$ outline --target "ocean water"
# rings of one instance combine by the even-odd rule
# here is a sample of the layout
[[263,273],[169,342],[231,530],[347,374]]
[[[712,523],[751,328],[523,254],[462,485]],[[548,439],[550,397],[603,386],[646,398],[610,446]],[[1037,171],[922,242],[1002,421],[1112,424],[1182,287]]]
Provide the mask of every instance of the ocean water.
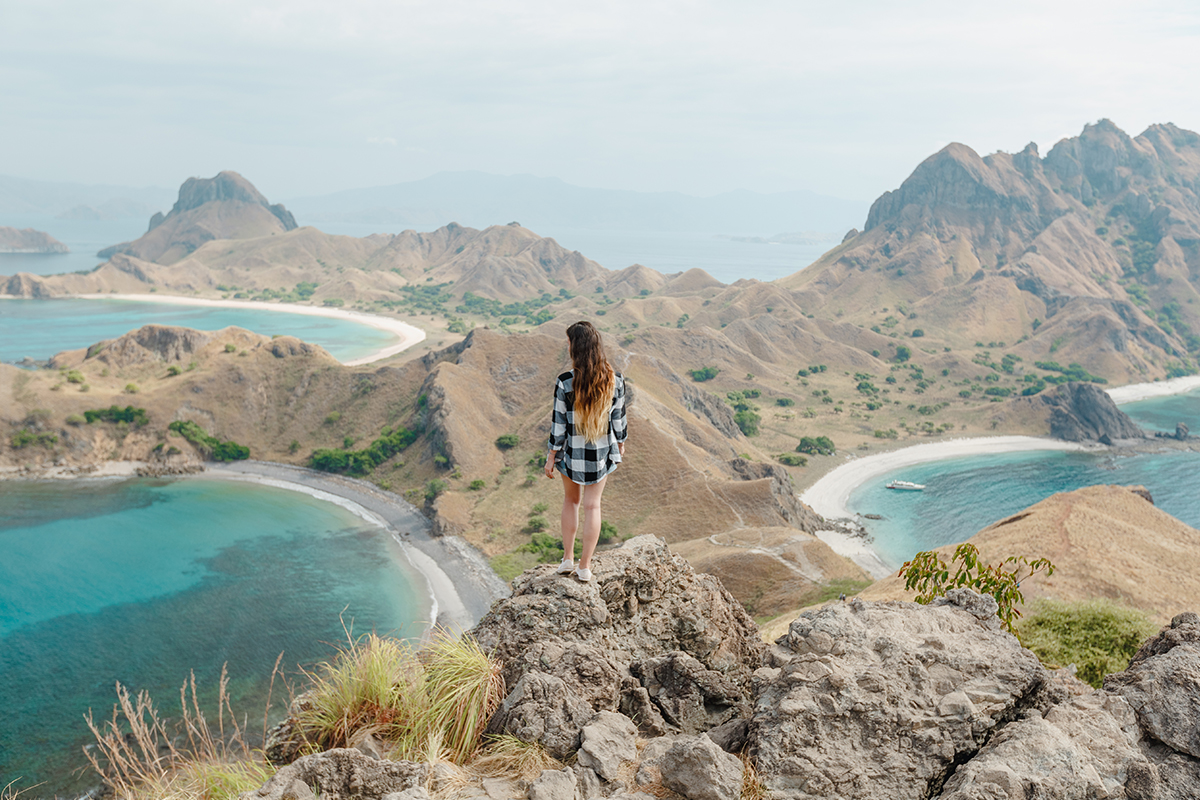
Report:
[[21,229],[32,228],[45,232],[67,245],[71,252],[64,254],[20,254],[0,253],[0,275],[12,276],[21,271],[37,275],[48,275],[90,270],[105,261],[95,255],[98,251],[111,245],[136,239],[147,231],[149,217],[138,219],[129,218],[114,220],[63,220],[49,215],[8,214],[0,216],[0,225]]
[[82,299],[0,299],[0,361],[11,363],[28,357],[41,361],[61,351],[86,347],[103,340],[115,338],[147,324],[173,325],[208,331],[237,326],[265,335],[290,335],[321,346],[343,362],[364,356],[398,342],[396,335],[363,324],[343,319],[255,309],[219,308],[109,299],[86,300]]
[[[967,539],[988,525],[1056,493],[1096,484],[1146,485],[1158,507],[1194,527],[1200,528],[1200,494],[1195,490],[1200,476],[1200,452],[1168,451],[1117,457],[1110,454],[1052,451],[1027,452],[958,458],[908,467],[878,477],[858,488],[849,499],[848,508],[858,514],[880,514],[885,519],[864,521],[879,556],[895,568],[920,551]],[[1185,421],[1193,431],[1200,430],[1200,391],[1126,404],[1120,407],[1146,429],[1174,430],[1176,422]],[[886,482],[897,478],[927,485],[923,492],[904,492],[885,489]]]
[[[0,481],[0,704],[6,711],[0,730],[0,776],[26,787],[44,782],[31,796],[69,795],[94,784],[79,748],[91,741],[82,717],[91,708],[98,720],[110,716],[117,680],[132,690],[148,690],[166,714],[176,713],[179,687],[192,671],[203,694],[213,693],[223,664],[228,664],[235,711],[249,715],[252,731],[260,733],[269,675],[279,653],[288,675],[331,656],[334,644],[347,641],[339,615],[359,634],[374,630],[403,637],[418,636],[431,612],[424,579],[411,568],[389,533],[340,507],[296,492],[237,481],[197,478],[182,480],[80,480],[69,483]],[[287,693],[277,682],[275,701]]]

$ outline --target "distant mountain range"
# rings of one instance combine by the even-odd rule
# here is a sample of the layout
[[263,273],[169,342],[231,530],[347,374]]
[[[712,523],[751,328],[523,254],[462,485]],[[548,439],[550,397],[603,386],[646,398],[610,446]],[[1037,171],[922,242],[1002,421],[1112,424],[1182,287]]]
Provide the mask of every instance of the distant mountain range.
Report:
[[502,176],[479,172],[442,172],[422,180],[386,186],[348,190],[327,195],[295,198],[285,201],[301,223],[350,222],[428,230],[453,222],[479,228],[516,221],[528,229],[551,233],[558,229],[694,232],[762,236],[802,230],[842,234],[850,228],[864,225],[868,203],[831,197],[804,190],[769,194],[735,190],[710,197],[695,197],[676,192],[644,192],[584,188],[556,179],[524,175]]
[[176,191],[157,187],[138,188],[112,185],[89,185],[74,183],[42,181],[0,175],[0,214],[45,215],[68,219],[114,219],[147,217],[173,202]]

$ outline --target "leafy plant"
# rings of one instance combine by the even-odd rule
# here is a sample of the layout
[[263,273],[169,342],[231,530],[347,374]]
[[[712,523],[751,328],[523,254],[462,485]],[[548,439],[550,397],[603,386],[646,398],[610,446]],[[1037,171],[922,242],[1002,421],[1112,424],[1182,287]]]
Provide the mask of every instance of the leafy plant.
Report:
[[532,533],[536,533],[544,531],[548,526],[547,520],[541,516],[534,516],[529,518],[526,527],[526,531]]
[[517,434],[507,433],[498,437],[495,443],[498,448],[505,450],[514,448],[518,446],[520,442],[519,436]]
[[707,366],[702,368],[693,370],[689,370],[689,374],[694,381],[699,382],[703,382],[708,381],[716,377],[721,372],[719,368],[712,366]]
[[832,440],[825,436],[811,437],[806,436],[801,438],[796,448],[796,452],[804,453],[812,455],[831,455],[837,450]]
[[925,604],[955,588],[965,587],[993,596],[999,607],[997,615],[1007,629],[1015,634],[1014,622],[1022,616],[1017,606],[1024,604],[1024,597],[1020,589],[1020,582],[1044,570],[1047,576],[1054,574],[1055,567],[1048,559],[1040,558],[1031,561],[1023,556],[1011,556],[992,566],[981,561],[978,547],[964,542],[956,548],[949,564],[934,551],[919,552],[901,567],[897,577],[905,578],[905,589],[918,592],[914,602]]
[[789,466],[803,467],[807,465],[808,461],[805,456],[794,453],[783,453],[775,456],[778,461],[783,464]]
[[759,424],[762,418],[754,411],[747,408],[737,411],[734,415],[734,421],[745,436],[757,436],[759,432]]
[[470,490],[475,491],[481,490],[486,487],[486,482],[482,479],[475,479],[470,482],[469,487]]
[[232,441],[219,439],[211,435],[199,425],[193,421],[188,420],[184,421],[177,420],[172,422],[168,426],[168,430],[178,433],[189,442],[216,461],[231,461],[248,459],[250,455],[249,448]]
[[145,409],[131,406],[121,407],[114,405],[106,409],[84,410],[84,417],[87,423],[91,424],[97,421],[116,423],[124,422],[139,427],[149,424],[149,419]]
[[417,433],[404,427],[384,428],[379,437],[368,446],[358,450],[350,450],[348,446],[342,449],[331,448],[319,449],[313,452],[309,460],[309,467],[323,471],[362,475],[368,474],[377,466],[408,447],[417,439]]
[[598,543],[602,544],[606,544],[618,538],[619,534],[616,526],[606,520],[601,521]]

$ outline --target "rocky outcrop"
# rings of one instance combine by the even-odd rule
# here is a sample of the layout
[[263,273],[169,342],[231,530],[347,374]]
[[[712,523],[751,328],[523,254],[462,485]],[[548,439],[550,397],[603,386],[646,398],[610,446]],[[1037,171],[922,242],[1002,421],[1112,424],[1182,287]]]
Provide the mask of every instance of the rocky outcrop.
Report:
[[189,359],[214,338],[211,333],[173,326],[147,325],[117,339],[99,342],[88,349],[87,359],[93,358],[115,368],[137,365],[153,362],[179,362]]
[[490,727],[544,744],[554,754],[563,757],[578,748],[582,730],[597,712],[624,711],[648,734],[705,730],[749,709],[750,674],[759,666],[764,647],[748,614],[711,576],[698,574],[654,537],[639,537],[595,559],[591,584],[555,574],[550,566],[524,573],[513,582],[513,595],[495,606],[471,634],[505,664],[504,676],[511,689]]
[[974,755],[1000,727],[1039,705],[1047,675],[1035,656],[999,627],[993,602],[987,618],[979,597],[968,590],[955,590],[953,603],[922,607],[904,603],[863,603],[835,604],[800,616],[772,652],[772,665],[756,672],[755,709],[748,741],[769,790],[785,798],[859,798],[933,797],[960,763]]
[[425,781],[428,769],[427,765],[410,762],[375,759],[356,749],[344,748],[331,750],[302,757],[281,769],[260,789],[240,794],[240,800],[316,800],[317,796],[324,800],[383,800],[385,796],[417,788]]
[[1062,440],[1074,442],[1094,441],[1107,444],[1120,439],[1142,438],[1145,434],[1125,413],[1120,410],[1104,390],[1091,383],[1068,382],[1059,386],[1056,391],[1039,395],[1042,404],[1048,408],[1048,418],[1051,435]]
[[68,253],[70,248],[49,234],[32,228],[18,229],[4,226],[0,226],[0,253],[36,253],[41,254]]

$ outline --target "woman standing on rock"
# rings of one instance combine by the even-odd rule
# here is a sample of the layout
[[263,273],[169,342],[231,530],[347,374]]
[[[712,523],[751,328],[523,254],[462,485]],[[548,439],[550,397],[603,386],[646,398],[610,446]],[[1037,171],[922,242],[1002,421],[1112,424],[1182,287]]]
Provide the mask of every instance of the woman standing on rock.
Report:
[[[601,522],[601,498],[607,477],[622,460],[627,434],[624,379],[608,362],[604,354],[600,333],[588,321],[580,321],[566,329],[573,369],[558,376],[555,387],[552,426],[545,468],[546,477],[551,478],[556,467],[562,477],[565,494],[561,517],[564,558],[558,569],[559,574],[572,574],[583,583],[591,580],[590,562],[599,538]],[[581,557],[577,568],[572,560],[581,504],[584,511]]]

